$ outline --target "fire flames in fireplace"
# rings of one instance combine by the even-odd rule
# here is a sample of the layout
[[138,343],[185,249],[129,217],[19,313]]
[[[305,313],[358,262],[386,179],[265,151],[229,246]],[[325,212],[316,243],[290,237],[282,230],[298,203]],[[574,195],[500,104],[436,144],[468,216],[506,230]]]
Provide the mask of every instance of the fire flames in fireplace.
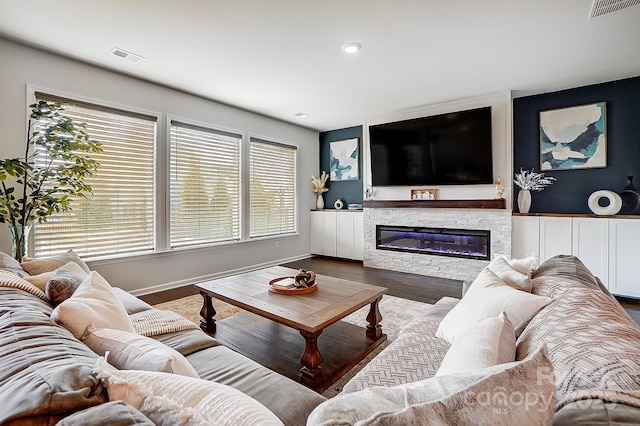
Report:
[[490,230],[470,230],[439,228],[430,228],[376,225],[376,249],[398,251],[464,258],[469,259],[490,260],[489,250],[490,244]]

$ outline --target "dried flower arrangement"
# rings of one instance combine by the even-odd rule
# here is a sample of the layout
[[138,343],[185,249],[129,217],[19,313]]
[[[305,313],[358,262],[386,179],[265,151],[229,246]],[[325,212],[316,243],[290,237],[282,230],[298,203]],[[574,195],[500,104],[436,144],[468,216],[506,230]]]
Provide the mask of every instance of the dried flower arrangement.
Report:
[[519,187],[524,190],[528,190],[541,191],[545,188],[553,183],[557,178],[551,177],[545,177],[544,173],[536,173],[532,168],[531,171],[525,170],[523,172],[522,167],[519,173],[516,173],[514,183]]
[[312,173],[311,176],[312,183],[314,187],[313,192],[319,194],[321,194],[328,191],[328,189],[324,187],[325,184],[329,176],[325,171],[323,171],[321,176],[319,177],[315,177]]

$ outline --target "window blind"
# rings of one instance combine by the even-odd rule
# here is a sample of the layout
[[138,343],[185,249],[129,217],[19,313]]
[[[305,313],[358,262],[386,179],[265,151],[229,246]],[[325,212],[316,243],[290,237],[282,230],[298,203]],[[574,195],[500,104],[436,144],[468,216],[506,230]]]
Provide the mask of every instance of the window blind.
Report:
[[[101,164],[98,172],[85,180],[94,190],[86,199],[80,198],[72,201],[70,212],[53,214],[46,223],[36,225],[34,229],[36,256],[47,256],[73,249],[80,255],[87,258],[117,254],[140,253],[154,251],[154,154],[156,127],[155,117],[67,99],[36,92],[36,99],[63,103],[65,107],[64,114],[76,121],[86,123],[86,129],[91,138],[102,144],[103,152],[91,155]],[[39,157],[45,152],[39,152]]]
[[242,136],[235,134],[193,125],[172,120],[170,128],[170,243],[172,248],[236,240],[240,240],[240,218],[241,148]]
[[297,231],[296,175],[296,147],[284,145],[252,138],[250,144],[250,237],[256,237],[292,233]]

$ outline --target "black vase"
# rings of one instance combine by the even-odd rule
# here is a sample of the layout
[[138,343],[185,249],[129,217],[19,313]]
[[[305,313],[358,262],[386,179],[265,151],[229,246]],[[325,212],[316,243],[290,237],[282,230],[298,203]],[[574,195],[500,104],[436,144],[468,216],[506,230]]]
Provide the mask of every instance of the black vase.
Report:
[[634,186],[633,183],[633,176],[628,176],[627,179],[628,179],[627,186],[625,186],[619,194],[622,200],[622,207],[618,214],[628,214],[626,215],[640,214],[640,194]]

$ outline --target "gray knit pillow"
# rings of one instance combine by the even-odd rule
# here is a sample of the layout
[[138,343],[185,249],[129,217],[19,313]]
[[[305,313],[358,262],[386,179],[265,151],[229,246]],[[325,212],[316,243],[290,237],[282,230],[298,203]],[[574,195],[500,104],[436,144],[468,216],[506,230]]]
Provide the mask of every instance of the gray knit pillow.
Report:
[[55,307],[70,297],[82,282],[84,278],[65,269],[59,269],[55,274],[54,278],[49,280],[46,285],[45,293],[50,302],[51,305]]

